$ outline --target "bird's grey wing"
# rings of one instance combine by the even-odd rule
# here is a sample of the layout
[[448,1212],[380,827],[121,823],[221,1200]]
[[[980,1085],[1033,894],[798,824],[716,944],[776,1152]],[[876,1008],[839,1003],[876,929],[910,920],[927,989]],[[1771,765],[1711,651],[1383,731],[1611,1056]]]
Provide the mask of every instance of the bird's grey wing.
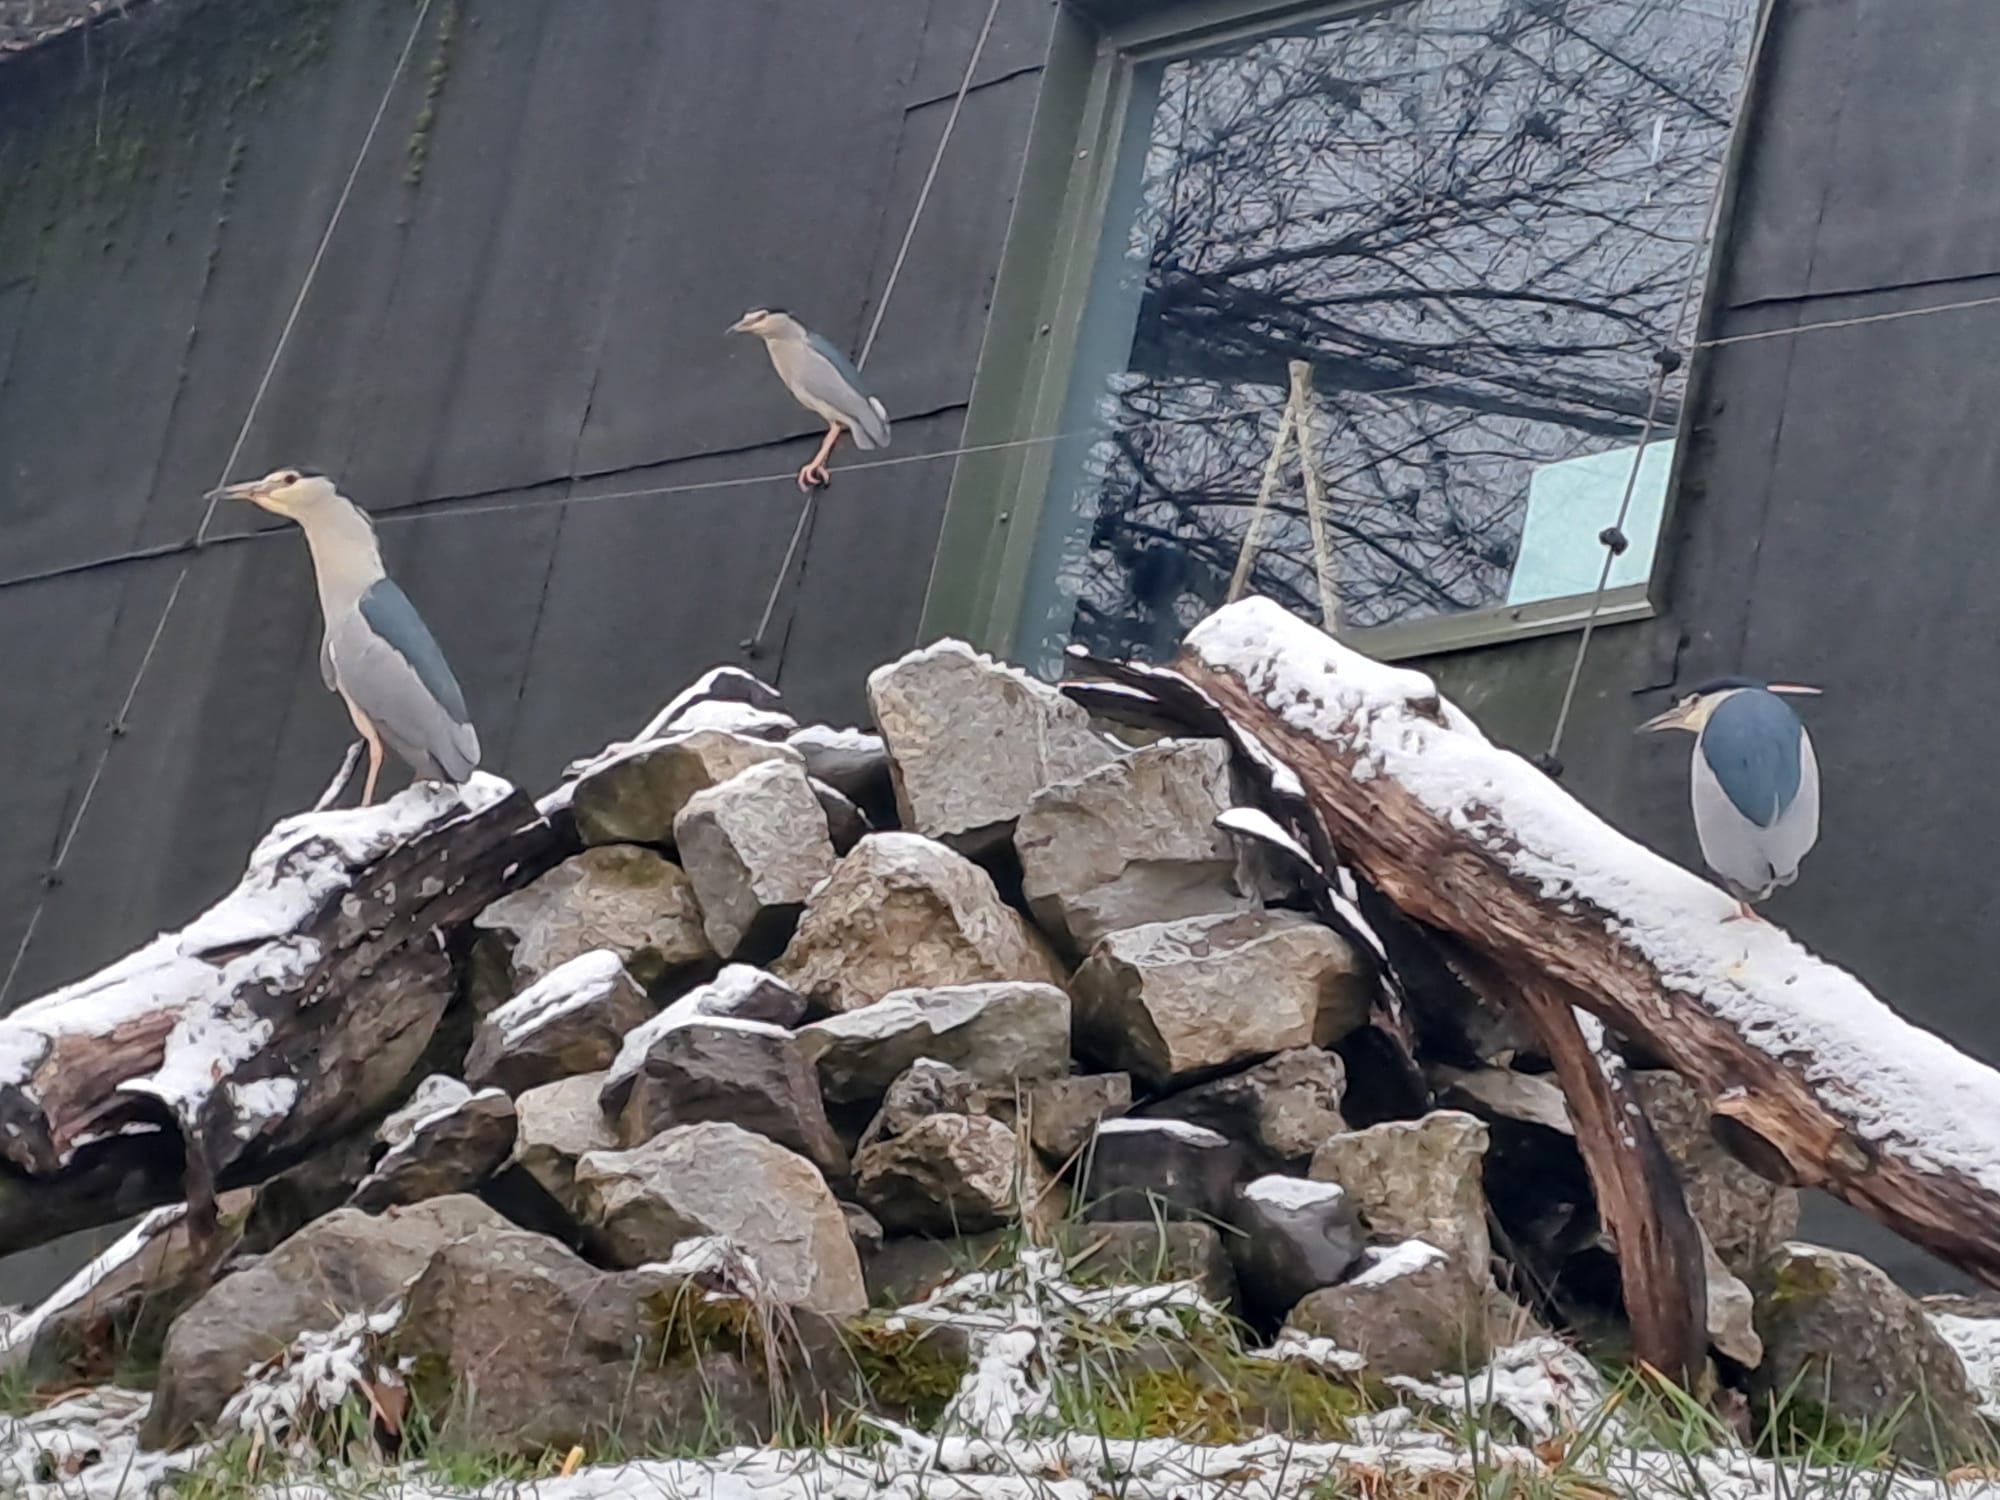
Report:
[[421,772],[432,770],[451,782],[463,782],[479,762],[480,747],[458,684],[428,628],[395,582],[383,577],[364,593],[356,609],[329,629],[329,645],[341,689],[369,719],[391,749]]
[[1774,695],[1760,691],[1738,691],[1718,703],[1698,737],[1698,752],[1710,765],[1721,787],[1742,814],[1764,828],[1772,827],[1795,799],[1801,784],[1803,728],[1790,707]]
[[804,394],[832,409],[849,428],[858,447],[866,450],[887,447],[891,433],[884,409],[868,390],[858,370],[836,346],[816,333],[807,333],[808,355],[799,361],[798,377]]
[[1790,884],[1797,874],[1801,862],[1816,843],[1819,834],[1820,780],[1815,753],[1809,737],[1800,727],[1800,775],[1796,795],[1766,833],[1766,843],[1775,878],[1780,885]]

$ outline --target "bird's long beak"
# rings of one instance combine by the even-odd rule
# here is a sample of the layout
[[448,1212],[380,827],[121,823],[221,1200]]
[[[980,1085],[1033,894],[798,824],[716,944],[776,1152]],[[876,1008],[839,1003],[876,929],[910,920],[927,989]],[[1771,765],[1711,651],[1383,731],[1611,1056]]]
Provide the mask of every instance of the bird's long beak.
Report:
[[731,334],[750,332],[751,319],[746,316],[733,323],[725,332]]
[[263,490],[263,480],[255,480],[224,486],[212,491],[204,498],[210,500],[232,499],[237,500],[254,500]]
[[1824,691],[1816,686],[1794,683],[1770,683],[1765,685],[1769,692],[1779,695],[1818,696]]
[[1636,726],[1634,733],[1639,734],[1685,728],[1688,705],[1677,703],[1671,707]]

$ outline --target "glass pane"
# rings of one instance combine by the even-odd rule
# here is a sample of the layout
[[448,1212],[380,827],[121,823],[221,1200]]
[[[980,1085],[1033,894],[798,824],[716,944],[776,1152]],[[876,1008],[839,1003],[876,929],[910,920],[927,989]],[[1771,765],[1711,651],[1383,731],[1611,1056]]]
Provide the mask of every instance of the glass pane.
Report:
[[[1651,439],[1640,449],[1658,349],[1687,347],[1706,270],[1705,235],[1753,29],[1756,0],[1415,0],[1140,70],[1065,428],[1102,434],[1060,449],[1020,645],[1051,668],[1070,639],[1107,654],[1159,657],[1227,593],[1253,513],[1261,514],[1248,587],[1323,620],[1322,577],[1330,581],[1343,631],[1593,591],[1604,559],[1597,535],[1627,501],[1631,549],[1614,567],[1612,585],[1648,578],[1685,387],[1685,366],[1667,379]],[[1309,439],[1325,489],[1322,547],[1315,547],[1295,444],[1259,509],[1260,486],[1286,409],[1289,361],[1309,361],[1313,394]]]

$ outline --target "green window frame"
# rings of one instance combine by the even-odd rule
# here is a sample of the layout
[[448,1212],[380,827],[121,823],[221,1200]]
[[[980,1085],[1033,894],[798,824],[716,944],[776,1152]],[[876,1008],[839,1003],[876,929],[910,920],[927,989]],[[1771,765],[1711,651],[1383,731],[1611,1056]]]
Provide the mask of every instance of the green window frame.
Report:
[[[954,634],[1015,660],[1060,447],[1082,439],[1073,424],[1077,359],[1103,257],[1108,214],[1129,133],[1137,70],[1216,47],[1412,3],[1408,0],[1062,0],[967,415],[962,456],[954,473],[922,618],[923,639]],[[1667,575],[1689,425],[1699,403],[1720,266],[1765,29],[1773,0],[1761,0],[1720,171],[1679,424],[1654,432],[1650,446],[1674,445],[1647,580],[1607,588],[1594,613],[1597,625],[1652,618]],[[1381,659],[1402,659],[1580,629],[1593,609],[1591,593],[1470,609],[1341,633],[1342,637]]]

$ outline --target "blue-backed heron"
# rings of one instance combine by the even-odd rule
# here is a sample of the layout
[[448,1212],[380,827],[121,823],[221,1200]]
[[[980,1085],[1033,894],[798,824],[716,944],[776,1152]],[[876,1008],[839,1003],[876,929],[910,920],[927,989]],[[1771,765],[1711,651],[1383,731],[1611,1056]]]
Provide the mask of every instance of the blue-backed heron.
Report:
[[829,482],[827,463],[843,430],[851,432],[855,445],[865,451],[888,447],[891,429],[883,403],[867,391],[859,371],[833,343],[808,330],[782,308],[758,308],[748,312],[727,330],[731,333],[751,333],[762,339],[776,372],[797,402],[829,423],[829,429],[814,459],[799,470],[798,481],[803,490]]
[[306,535],[325,624],[319,664],[327,688],[340,694],[370,753],[361,805],[372,803],[386,745],[410,766],[418,779],[460,784],[477,767],[481,749],[460,688],[432,634],[402,589],[386,575],[372,521],[323,474],[309,469],[285,467],[260,479],[221,488],[217,497],[244,500],[297,522]]
[[1813,746],[1801,721],[1780,695],[1816,695],[1819,689],[1795,684],[1767,684],[1738,676],[1704,682],[1671,708],[1638,726],[1638,732],[1685,728],[1696,734],[1691,771],[1691,801],[1697,837],[1705,862],[1740,903],[1740,916],[1755,916],[1750,906],[1795,881],[1802,859],[1818,841],[1820,805],[1820,778]]

